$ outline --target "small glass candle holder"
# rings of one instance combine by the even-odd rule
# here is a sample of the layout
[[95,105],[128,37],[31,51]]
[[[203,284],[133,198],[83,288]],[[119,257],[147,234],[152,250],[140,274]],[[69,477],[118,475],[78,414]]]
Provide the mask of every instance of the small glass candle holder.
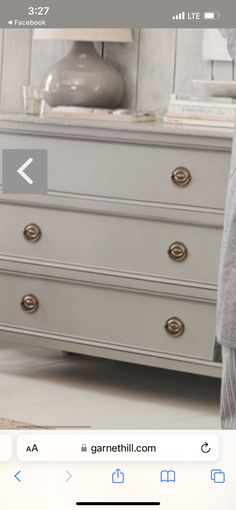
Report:
[[44,89],[41,87],[28,85],[24,85],[22,88],[23,92],[24,110],[25,114],[30,115],[35,115],[40,116],[42,113],[44,97]]

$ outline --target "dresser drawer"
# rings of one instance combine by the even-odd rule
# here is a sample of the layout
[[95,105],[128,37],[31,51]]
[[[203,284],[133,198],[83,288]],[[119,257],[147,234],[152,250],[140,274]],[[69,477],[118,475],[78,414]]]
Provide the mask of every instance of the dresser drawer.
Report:
[[106,270],[151,276],[152,275],[171,278],[205,282],[216,283],[219,252],[222,232],[220,228],[186,224],[167,221],[143,219],[101,214],[76,212],[4,204],[0,204],[0,235],[1,241],[0,254],[27,258],[39,259],[53,263],[75,264],[96,269],[101,271]]
[[[6,275],[2,274],[0,278],[0,317],[1,329],[10,327],[33,331],[36,336],[51,334],[65,337],[69,341],[80,341],[93,345],[107,346],[111,348],[120,348],[125,350],[146,351],[156,353],[161,352],[177,355],[190,356],[205,359],[212,359],[215,330],[215,305],[199,301],[192,301],[188,299],[179,299],[175,296],[169,297],[121,288],[101,287],[97,285],[82,283],[75,283],[10,274]],[[180,335],[175,337],[173,333]]]
[[1,146],[5,148],[41,148],[48,150],[48,180],[49,190],[71,193],[136,200],[177,204],[215,208],[224,208],[227,181],[230,164],[230,153],[217,151],[194,149],[165,147],[75,140],[68,140],[31,136],[22,136],[1,134]]

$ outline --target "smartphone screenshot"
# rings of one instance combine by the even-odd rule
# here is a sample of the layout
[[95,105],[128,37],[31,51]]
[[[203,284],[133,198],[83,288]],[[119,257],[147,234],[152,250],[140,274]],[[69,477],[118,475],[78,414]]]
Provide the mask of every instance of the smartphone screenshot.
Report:
[[158,507],[162,510],[235,509],[236,401],[236,144],[235,126],[236,104],[236,18],[236,7],[211,1],[206,5],[185,1],[180,4],[150,0],[92,0],[32,2],[10,0],[1,6],[0,27],[0,506],[5,510],[54,510],[89,509],[145,510]]

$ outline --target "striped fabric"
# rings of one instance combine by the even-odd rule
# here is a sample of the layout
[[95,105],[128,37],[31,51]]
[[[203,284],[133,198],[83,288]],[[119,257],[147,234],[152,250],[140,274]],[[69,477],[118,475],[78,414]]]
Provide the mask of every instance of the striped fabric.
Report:
[[222,345],[223,365],[222,383],[221,390],[221,423],[222,429],[236,429],[236,349],[223,346]]

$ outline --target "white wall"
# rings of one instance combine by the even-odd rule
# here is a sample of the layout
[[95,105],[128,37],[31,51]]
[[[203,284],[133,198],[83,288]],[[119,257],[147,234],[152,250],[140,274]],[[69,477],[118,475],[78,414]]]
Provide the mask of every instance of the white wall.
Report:
[[[166,109],[171,91],[188,95],[191,91],[191,82],[192,78],[211,79],[234,79],[234,65],[230,62],[207,62],[202,60],[202,29],[135,29],[134,34],[134,44],[105,44],[104,54],[106,59],[114,63],[120,70],[125,80],[126,90],[122,106],[144,109],[151,108],[162,114]],[[8,29],[0,31],[0,111],[5,112],[22,112],[22,98],[21,85],[28,83],[40,85],[48,68],[68,51],[69,43],[62,41],[48,41],[32,40],[32,31],[27,29]]]

